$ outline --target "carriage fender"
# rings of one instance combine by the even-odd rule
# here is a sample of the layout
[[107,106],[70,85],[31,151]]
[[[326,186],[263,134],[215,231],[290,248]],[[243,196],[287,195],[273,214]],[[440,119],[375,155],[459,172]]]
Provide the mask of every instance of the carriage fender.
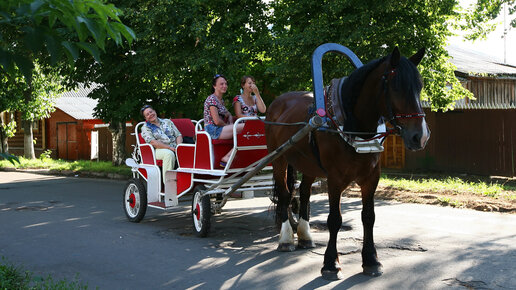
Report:
[[158,167],[154,165],[138,164],[135,160],[131,158],[127,158],[125,162],[127,166],[131,166],[133,171],[138,171],[139,174],[141,174],[137,169],[144,169],[147,174],[146,178],[147,184],[147,200],[150,204],[150,202],[155,202],[159,201],[160,185],[160,171]]

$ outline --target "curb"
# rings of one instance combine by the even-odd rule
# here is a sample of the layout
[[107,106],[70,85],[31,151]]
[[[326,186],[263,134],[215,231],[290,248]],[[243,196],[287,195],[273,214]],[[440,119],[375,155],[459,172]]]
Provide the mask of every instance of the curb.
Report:
[[130,178],[130,175],[126,175],[114,173],[104,172],[94,172],[82,171],[62,170],[40,169],[21,169],[9,167],[4,168],[0,168],[0,171],[13,172],[23,172],[39,174],[46,175],[52,175],[72,177],[81,177],[98,178],[120,180],[126,180]]

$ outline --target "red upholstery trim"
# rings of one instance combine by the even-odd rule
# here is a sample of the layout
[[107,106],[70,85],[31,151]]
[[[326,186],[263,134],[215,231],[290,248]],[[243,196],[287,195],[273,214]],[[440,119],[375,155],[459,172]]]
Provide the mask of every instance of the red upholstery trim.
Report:
[[212,139],[212,144],[215,145],[221,144],[226,145],[233,145],[233,139]]
[[194,159],[195,147],[193,146],[188,146],[182,145],[177,147],[177,152],[178,162],[180,166],[180,167],[187,168],[193,168],[194,166]]
[[146,180],[148,177],[147,178],[147,173],[146,169],[140,168],[138,168],[138,170]]
[[210,157],[210,147],[208,139],[208,136],[205,134],[197,134],[196,142],[195,159],[195,168],[200,169],[206,169],[211,170]]
[[140,145],[140,151],[142,159],[142,163],[145,164],[155,165],[155,160],[153,152],[151,148],[151,145],[143,143],[143,144]]
[[238,146],[247,146],[266,145],[265,131],[264,126],[264,122],[257,120],[247,120],[241,133],[237,135],[237,142]]
[[191,120],[192,119],[171,119],[171,120],[180,132],[182,136],[194,137],[195,135],[195,127]]
[[192,181],[192,174],[188,173],[181,172],[177,172],[177,193],[178,195],[190,188]]

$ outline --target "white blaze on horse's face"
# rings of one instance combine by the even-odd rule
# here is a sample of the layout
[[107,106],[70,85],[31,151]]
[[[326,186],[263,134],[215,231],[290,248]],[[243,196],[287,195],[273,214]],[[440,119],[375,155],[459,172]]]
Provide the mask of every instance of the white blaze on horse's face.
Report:
[[423,133],[420,141],[421,147],[422,148],[424,148],[426,145],[430,137],[430,131],[427,124],[425,119],[423,117],[422,123],[422,127]]

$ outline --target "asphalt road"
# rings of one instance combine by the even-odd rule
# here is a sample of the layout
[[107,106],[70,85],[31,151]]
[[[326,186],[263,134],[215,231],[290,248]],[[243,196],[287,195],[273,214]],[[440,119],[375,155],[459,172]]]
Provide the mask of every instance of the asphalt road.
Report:
[[56,279],[73,280],[76,276],[91,288],[110,289],[329,289],[516,289],[516,215],[482,212],[433,206],[376,201],[375,239],[380,260],[384,266],[384,275],[374,278],[362,275],[360,253],[363,229],[360,222],[360,199],[342,198],[343,225],[338,244],[345,279],[338,281],[325,281],[319,275],[328,236],[325,226],[327,211],[326,195],[321,194],[312,197],[312,226],[317,249],[282,253],[275,251],[278,237],[269,208],[270,202],[267,197],[229,201],[221,214],[212,218],[212,233],[206,238],[194,237],[190,214],[190,198],[183,199],[178,208],[167,212],[149,209],[144,220],[138,224],[127,222],[122,207],[122,193],[125,182],[112,180],[53,176],[14,172],[0,172],[0,254],[13,263],[42,276],[51,275]]

